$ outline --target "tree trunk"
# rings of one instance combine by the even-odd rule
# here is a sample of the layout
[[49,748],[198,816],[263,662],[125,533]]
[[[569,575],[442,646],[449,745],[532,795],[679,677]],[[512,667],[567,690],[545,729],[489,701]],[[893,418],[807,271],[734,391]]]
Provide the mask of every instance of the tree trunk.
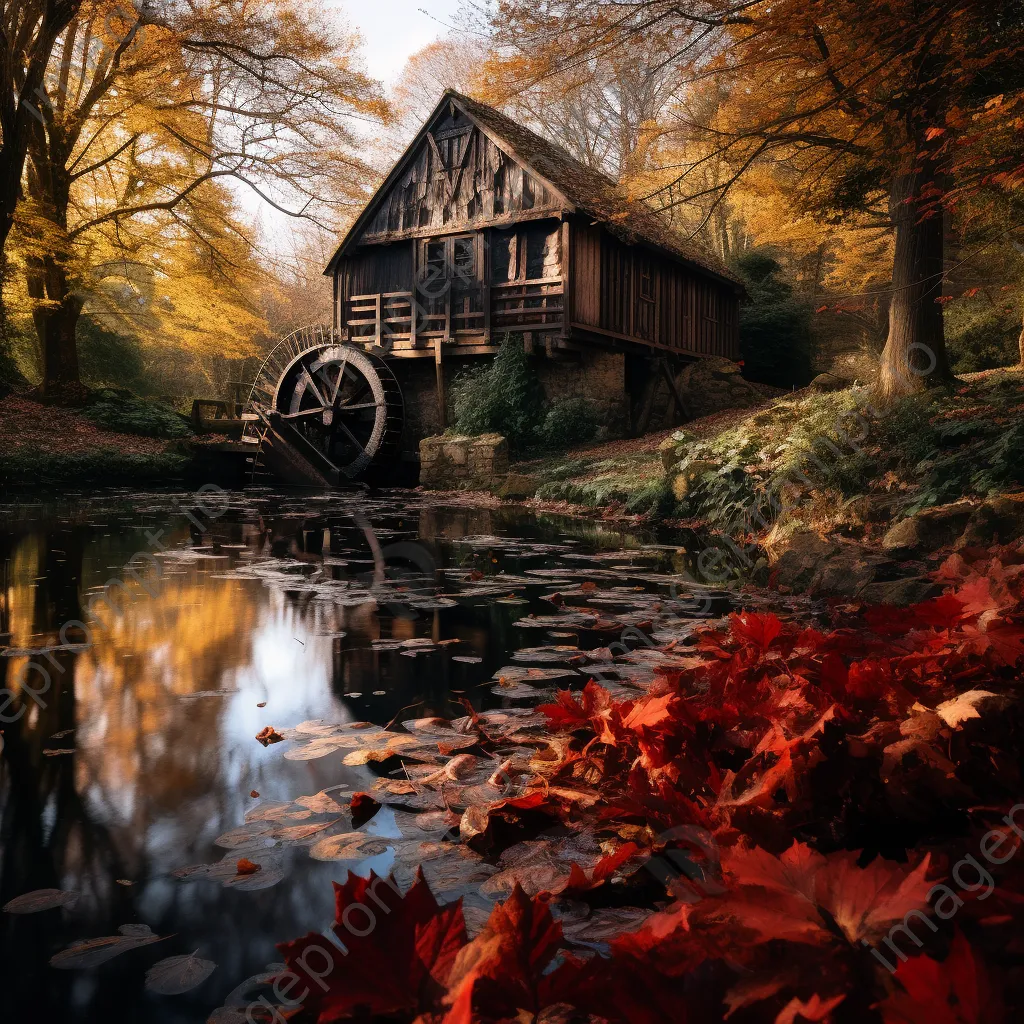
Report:
[[33,315],[41,350],[43,377],[40,390],[45,399],[63,404],[77,404],[85,399],[86,390],[80,381],[76,334],[77,323],[82,309],[81,299],[73,293],[65,271],[50,258],[33,266],[29,274],[29,293],[38,303]]
[[1018,339],[1019,351],[1019,360],[1021,365],[1024,366],[1024,316],[1022,316],[1022,329]]
[[942,297],[944,244],[943,217],[935,198],[940,194],[939,174],[933,162],[925,158],[916,158],[918,166],[901,171],[895,179],[890,198],[890,211],[895,233],[895,249],[888,336],[882,355],[879,379],[880,397],[885,400],[921,390],[952,378],[945,347]]
[[38,212],[51,222],[51,238],[64,240],[48,254],[30,260],[27,279],[29,295],[34,301],[33,317],[42,355],[42,395],[47,401],[71,405],[83,403],[87,392],[80,380],[76,330],[84,302],[67,270],[72,248],[68,234],[68,212],[70,204],[71,176],[67,169],[69,154],[69,143],[52,116],[53,111],[48,106],[46,122],[37,131],[30,146],[27,180],[28,191],[38,205]]

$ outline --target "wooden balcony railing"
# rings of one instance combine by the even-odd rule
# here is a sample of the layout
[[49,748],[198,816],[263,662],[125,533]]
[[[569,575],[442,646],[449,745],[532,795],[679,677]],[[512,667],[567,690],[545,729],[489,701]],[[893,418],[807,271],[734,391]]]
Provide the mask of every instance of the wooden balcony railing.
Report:
[[534,330],[548,330],[561,328],[564,315],[563,290],[561,278],[549,278],[499,284],[491,286],[491,324],[493,329],[508,330],[518,327],[529,327]]
[[485,294],[482,289],[468,294],[451,291],[440,297],[428,298],[421,296],[414,305],[412,292],[393,292],[351,296],[346,303],[344,330],[348,340],[357,344],[382,344],[382,339],[389,338],[392,347],[398,350],[430,347],[439,338],[443,343],[489,341],[492,331],[504,332],[521,328],[535,330],[556,330],[561,328],[564,315],[562,278],[551,278],[492,285]]

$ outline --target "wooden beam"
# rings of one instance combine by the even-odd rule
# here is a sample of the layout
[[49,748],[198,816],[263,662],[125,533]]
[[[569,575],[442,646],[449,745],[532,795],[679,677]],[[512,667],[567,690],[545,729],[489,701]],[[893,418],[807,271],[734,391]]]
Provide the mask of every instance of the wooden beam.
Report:
[[435,338],[434,348],[438,406],[440,427],[443,431],[447,427],[446,414],[444,376],[442,359],[443,339],[439,336]]
[[694,418],[683,401],[669,367],[666,359],[659,359],[660,365],[674,403],[684,421]]
[[568,220],[563,220],[561,225],[560,238],[561,243],[560,262],[560,269],[563,282],[563,304],[566,310],[565,320],[571,320],[575,314],[575,305],[574,301],[575,289],[575,283],[572,271],[570,224]]

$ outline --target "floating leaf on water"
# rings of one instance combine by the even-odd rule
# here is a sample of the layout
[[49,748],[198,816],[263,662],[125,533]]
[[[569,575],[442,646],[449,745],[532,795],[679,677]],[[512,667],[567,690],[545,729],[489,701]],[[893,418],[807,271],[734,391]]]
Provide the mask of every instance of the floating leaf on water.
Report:
[[336,752],[342,749],[350,749],[358,746],[359,742],[348,737],[340,737],[335,736],[318,738],[307,744],[285,751],[284,758],[289,760],[300,761],[318,759]]
[[80,893],[73,891],[67,891],[50,888],[37,890],[24,894],[13,899],[3,906],[3,912],[18,914],[29,914],[66,906],[71,907],[78,900]]
[[348,786],[343,785],[329,788],[309,796],[300,796],[295,799],[294,803],[306,808],[315,813],[335,813],[346,808],[347,804],[340,802],[331,794],[336,792],[340,794],[348,790]]
[[216,968],[216,963],[199,958],[195,953],[187,955],[176,956],[161,960],[147,971],[145,977],[145,989],[161,995],[179,995],[194,989],[209,977]]
[[42,752],[44,756],[52,757],[59,756],[70,755],[77,752],[77,748],[61,748],[59,749],[44,749]]
[[556,690],[548,688],[538,688],[527,682],[519,681],[507,681],[503,679],[491,688],[490,692],[497,696],[512,700],[528,700],[540,702],[546,702],[554,699]]
[[249,847],[253,845],[264,845],[268,842],[273,846],[273,840],[268,838],[268,834],[274,826],[267,820],[255,820],[230,830],[214,840],[214,845],[227,849],[239,849]]
[[440,840],[450,833],[458,834],[459,817],[447,811],[439,810],[416,814],[400,810],[394,812],[395,826],[403,839],[423,841],[428,840]]
[[265,747],[271,744],[282,742],[285,738],[273,727],[268,725],[257,734],[255,738]]
[[226,887],[244,891],[256,891],[272,887],[282,881],[284,877],[284,869],[277,866],[262,866],[260,871],[250,874],[238,874],[224,880],[222,884]]
[[585,653],[575,646],[563,645],[557,645],[548,647],[537,647],[525,648],[515,651],[511,656],[513,661],[540,664],[575,664],[583,660]]
[[117,884],[122,886],[129,887],[135,883],[131,880],[127,879],[117,879],[116,882]]
[[469,664],[478,664],[482,663],[483,659],[477,656],[457,655],[452,657],[452,661]]
[[428,718],[414,719],[403,721],[403,726],[411,732],[421,736],[450,740],[454,738],[464,739],[471,742],[479,741],[479,735],[472,725],[472,721],[468,716],[455,720],[450,720],[438,717]]
[[436,610],[445,609],[458,606],[458,602],[452,598],[442,597],[434,597],[436,598],[416,599],[408,601],[410,607],[422,610]]
[[570,921],[562,920],[563,935],[572,943],[588,946],[596,946],[607,943],[625,933],[639,930],[655,911],[651,909],[630,907],[615,907],[594,910],[585,918]]
[[76,728],[72,728],[59,731],[52,734],[47,738],[50,740],[56,740],[61,739],[75,732]]
[[426,786],[416,784],[404,779],[380,779],[373,785],[373,793],[382,803],[393,807],[406,808],[411,810],[428,811],[439,810],[445,807],[444,798],[440,791]]
[[51,966],[60,969],[86,969],[97,966],[129,950],[160,941],[164,938],[156,935],[145,925],[124,925],[119,928],[119,935],[79,941],[54,955],[49,962]]
[[363,765],[371,761],[381,761],[417,746],[421,743],[420,739],[414,735],[381,731],[379,734],[371,734],[365,738],[365,746],[361,749],[353,750],[343,758],[343,764],[350,766]]
[[302,842],[336,824],[341,818],[337,818],[323,822],[294,825],[276,829],[270,833],[271,837],[282,843],[295,845]]
[[312,859],[322,861],[349,860],[360,860],[385,853],[396,842],[362,832],[352,832],[323,838],[312,847],[309,852]]
[[293,804],[285,802],[277,802],[258,805],[246,812],[244,818],[247,823],[262,821],[275,821],[288,812]]
[[302,736],[323,737],[333,736],[337,735],[347,727],[343,724],[339,723],[327,723],[322,720],[308,720],[298,724],[292,731]]
[[209,878],[215,880],[222,880],[236,874],[236,869],[234,863],[226,860],[207,864],[190,865],[170,871],[171,877],[184,881],[199,878]]
[[499,683],[534,682],[542,683],[573,678],[579,678],[579,674],[572,669],[555,667],[530,667],[511,665],[498,669],[493,676]]

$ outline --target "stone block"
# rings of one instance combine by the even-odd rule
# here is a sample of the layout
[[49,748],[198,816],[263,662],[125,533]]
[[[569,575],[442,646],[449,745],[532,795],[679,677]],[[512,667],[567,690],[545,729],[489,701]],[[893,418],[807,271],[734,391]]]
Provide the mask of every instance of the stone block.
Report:
[[443,435],[425,438],[420,441],[420,484],[428,489],[445,490],[470,489],[493,489],[500,484],[508,472],[508,449],[505,437],[495,434],[477,436]]
[[924,510],[893,525],[882,538],[881,545],[884,551],[897,556],[935,550],[947,545],[952,545],[960,536],[978,507],[966,499],[955,503]]

